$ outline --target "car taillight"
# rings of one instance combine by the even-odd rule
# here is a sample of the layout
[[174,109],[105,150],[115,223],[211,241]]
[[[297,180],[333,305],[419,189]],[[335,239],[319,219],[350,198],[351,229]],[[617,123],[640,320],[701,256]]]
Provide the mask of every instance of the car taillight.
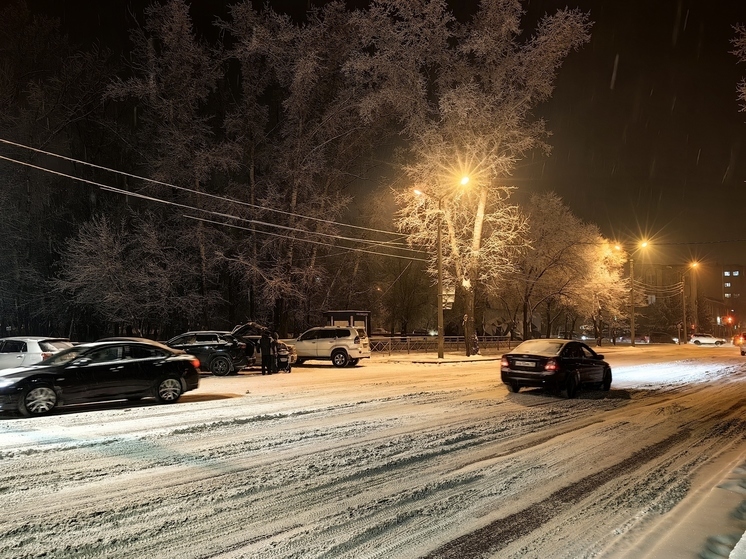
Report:
[[508,360],[506,357],[502,357],[501,362],[501,366],[504,367],[509,367],[510,365]]
[[42,352],[41,355],[41,360],[44,360],[52,356],[54,354],[51,352]]
[[558,364],[556,360],[554,359],[550,359],[546,364],[544,368],[547,371],[556,371],[558,368]]
[[199,359],[195,358],[194,357],[191,361],[191,363],[195,368],[199,370],[201,365]]

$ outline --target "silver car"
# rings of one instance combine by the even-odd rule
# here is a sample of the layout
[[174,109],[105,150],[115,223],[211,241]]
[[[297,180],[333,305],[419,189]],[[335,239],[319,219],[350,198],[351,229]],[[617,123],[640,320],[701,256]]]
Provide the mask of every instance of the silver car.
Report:
[[722,338],[714,336],[711,334],[699,333],[695,333],[690,336],[689,343],[696,345],[709,344],[713,344],[717,346],[720,346],[726,343],[726,340]]
[[371,356],[369,341],[365,329],[351,326],[328,326],[309,329],[295,340],[288,343],[293,346],[297,356],[296,364],[300,366],[307,360],[330,360],[335,367],[356,366],[360,360]]
[[47,358],[64,349],[74,346],[67,338],[63,338],[32,336],[20,336],[18,337],[9,337],[0,339],[0,369],[4,369],[29,366],[38,363]]

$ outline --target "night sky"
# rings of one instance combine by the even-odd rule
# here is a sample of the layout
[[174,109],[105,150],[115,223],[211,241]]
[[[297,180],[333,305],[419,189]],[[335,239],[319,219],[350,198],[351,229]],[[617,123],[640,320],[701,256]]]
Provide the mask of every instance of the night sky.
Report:
[[[733,24],[746,22],[746,1],[662,0],[532,0],[526,3],[527,25],[541,15],[567,6],[589,12],[593,25],[591,42],[570,55],[561,69],[552,100],[537,109],[536,114],[548,120],[553,150],[549,157],[537,155],[521,163],[511,182],[519,187],[519,197],[543,191],[556,191],[579,217],[598,225],[604,235],[630,242],[642,236],[651,237],[658,247],[652,256],[658,261],[676,265],[691,257],[711,262],[746,263],[746,113],[740,112],[735,90],[746,69],[732,54]],[[59,17],[72,37],[84,41],[97,37],[115,49],[128,39],[124,28],[129,7],[138,13],[147,2],[140,0],[29,0],[30,5]],[[228,1],[196,0],[191,5],[199,28],[209,34],[213,14],[226,17]],[[268,2],[277,9],[301,18],[309,0],[276,0]],[[458,18],[469,17],[477,3],[473,0],[451,1]]]

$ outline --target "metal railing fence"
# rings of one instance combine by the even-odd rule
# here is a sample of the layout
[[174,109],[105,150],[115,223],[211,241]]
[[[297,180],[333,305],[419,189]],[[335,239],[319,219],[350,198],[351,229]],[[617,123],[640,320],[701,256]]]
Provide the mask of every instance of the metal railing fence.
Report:
[[[396,353],[437,353],[438,345],[438,336],[389,336],[383,337],[376,336],[368,338],[372,353],[385,353],[389,354]],[[519,344],[520,340],[511,340],[506,336],[483,336],[478,338],[480,354],[497,354]],[[449,352],[456,352],[465,353],[464,336],[445,336],[444,341],[444,351]]]

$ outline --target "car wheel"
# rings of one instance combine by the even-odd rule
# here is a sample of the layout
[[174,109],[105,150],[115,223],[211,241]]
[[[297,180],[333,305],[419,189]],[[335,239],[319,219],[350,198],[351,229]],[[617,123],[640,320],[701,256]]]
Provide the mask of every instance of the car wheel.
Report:
[[231,363],[229,359],[223,356],[216,356],[210,363],[210,370],[213,375],[218,376],[224,376],[229,374],[232,368]]
[[612,381],[612,376],[611,369],[607,368],[604,372],[603,381],[601,387],[602,390],[607,392],[610,390]]
[[27,417],[38,416],[44,415],[51,412],[57,406],[57,394],[50,386],[35,386],[26,389],[21,393],[18,405],[18,411],[23,415]]
[[566,384],[566,391],[568,399],[572,399],[577,396],[578,388],[577,382],[574,376],[570,375],[567,379]]
[[723,344],[724,343],[720,341],[716,341],[715,344],[717,346],[719,346]]
[[746,351],[742,350],[741,351],[741,356],[746,356]]
[[156,390],[155,397],[158,402],[164,404],[176,402],[180,397],[183,391],[181,381],[175,378],[169,377],[160,381]]
[[347,353],[343,350],[336,350],[332,353],[331,357],[333,365],[336,367],[342,368],[347,366],[349,362],[349,357]]
[[359,363],[360,359],[358,358],[354,358],[349,360],[349,366],[352,367],[356,366]]
[[700,345],[702,343],[698,340],[695,340],[693,343],[696,345]]
[[521,387],[516,383],[511,383],[507,385],[507,387],[508,391],[512,393],[518,393]]

